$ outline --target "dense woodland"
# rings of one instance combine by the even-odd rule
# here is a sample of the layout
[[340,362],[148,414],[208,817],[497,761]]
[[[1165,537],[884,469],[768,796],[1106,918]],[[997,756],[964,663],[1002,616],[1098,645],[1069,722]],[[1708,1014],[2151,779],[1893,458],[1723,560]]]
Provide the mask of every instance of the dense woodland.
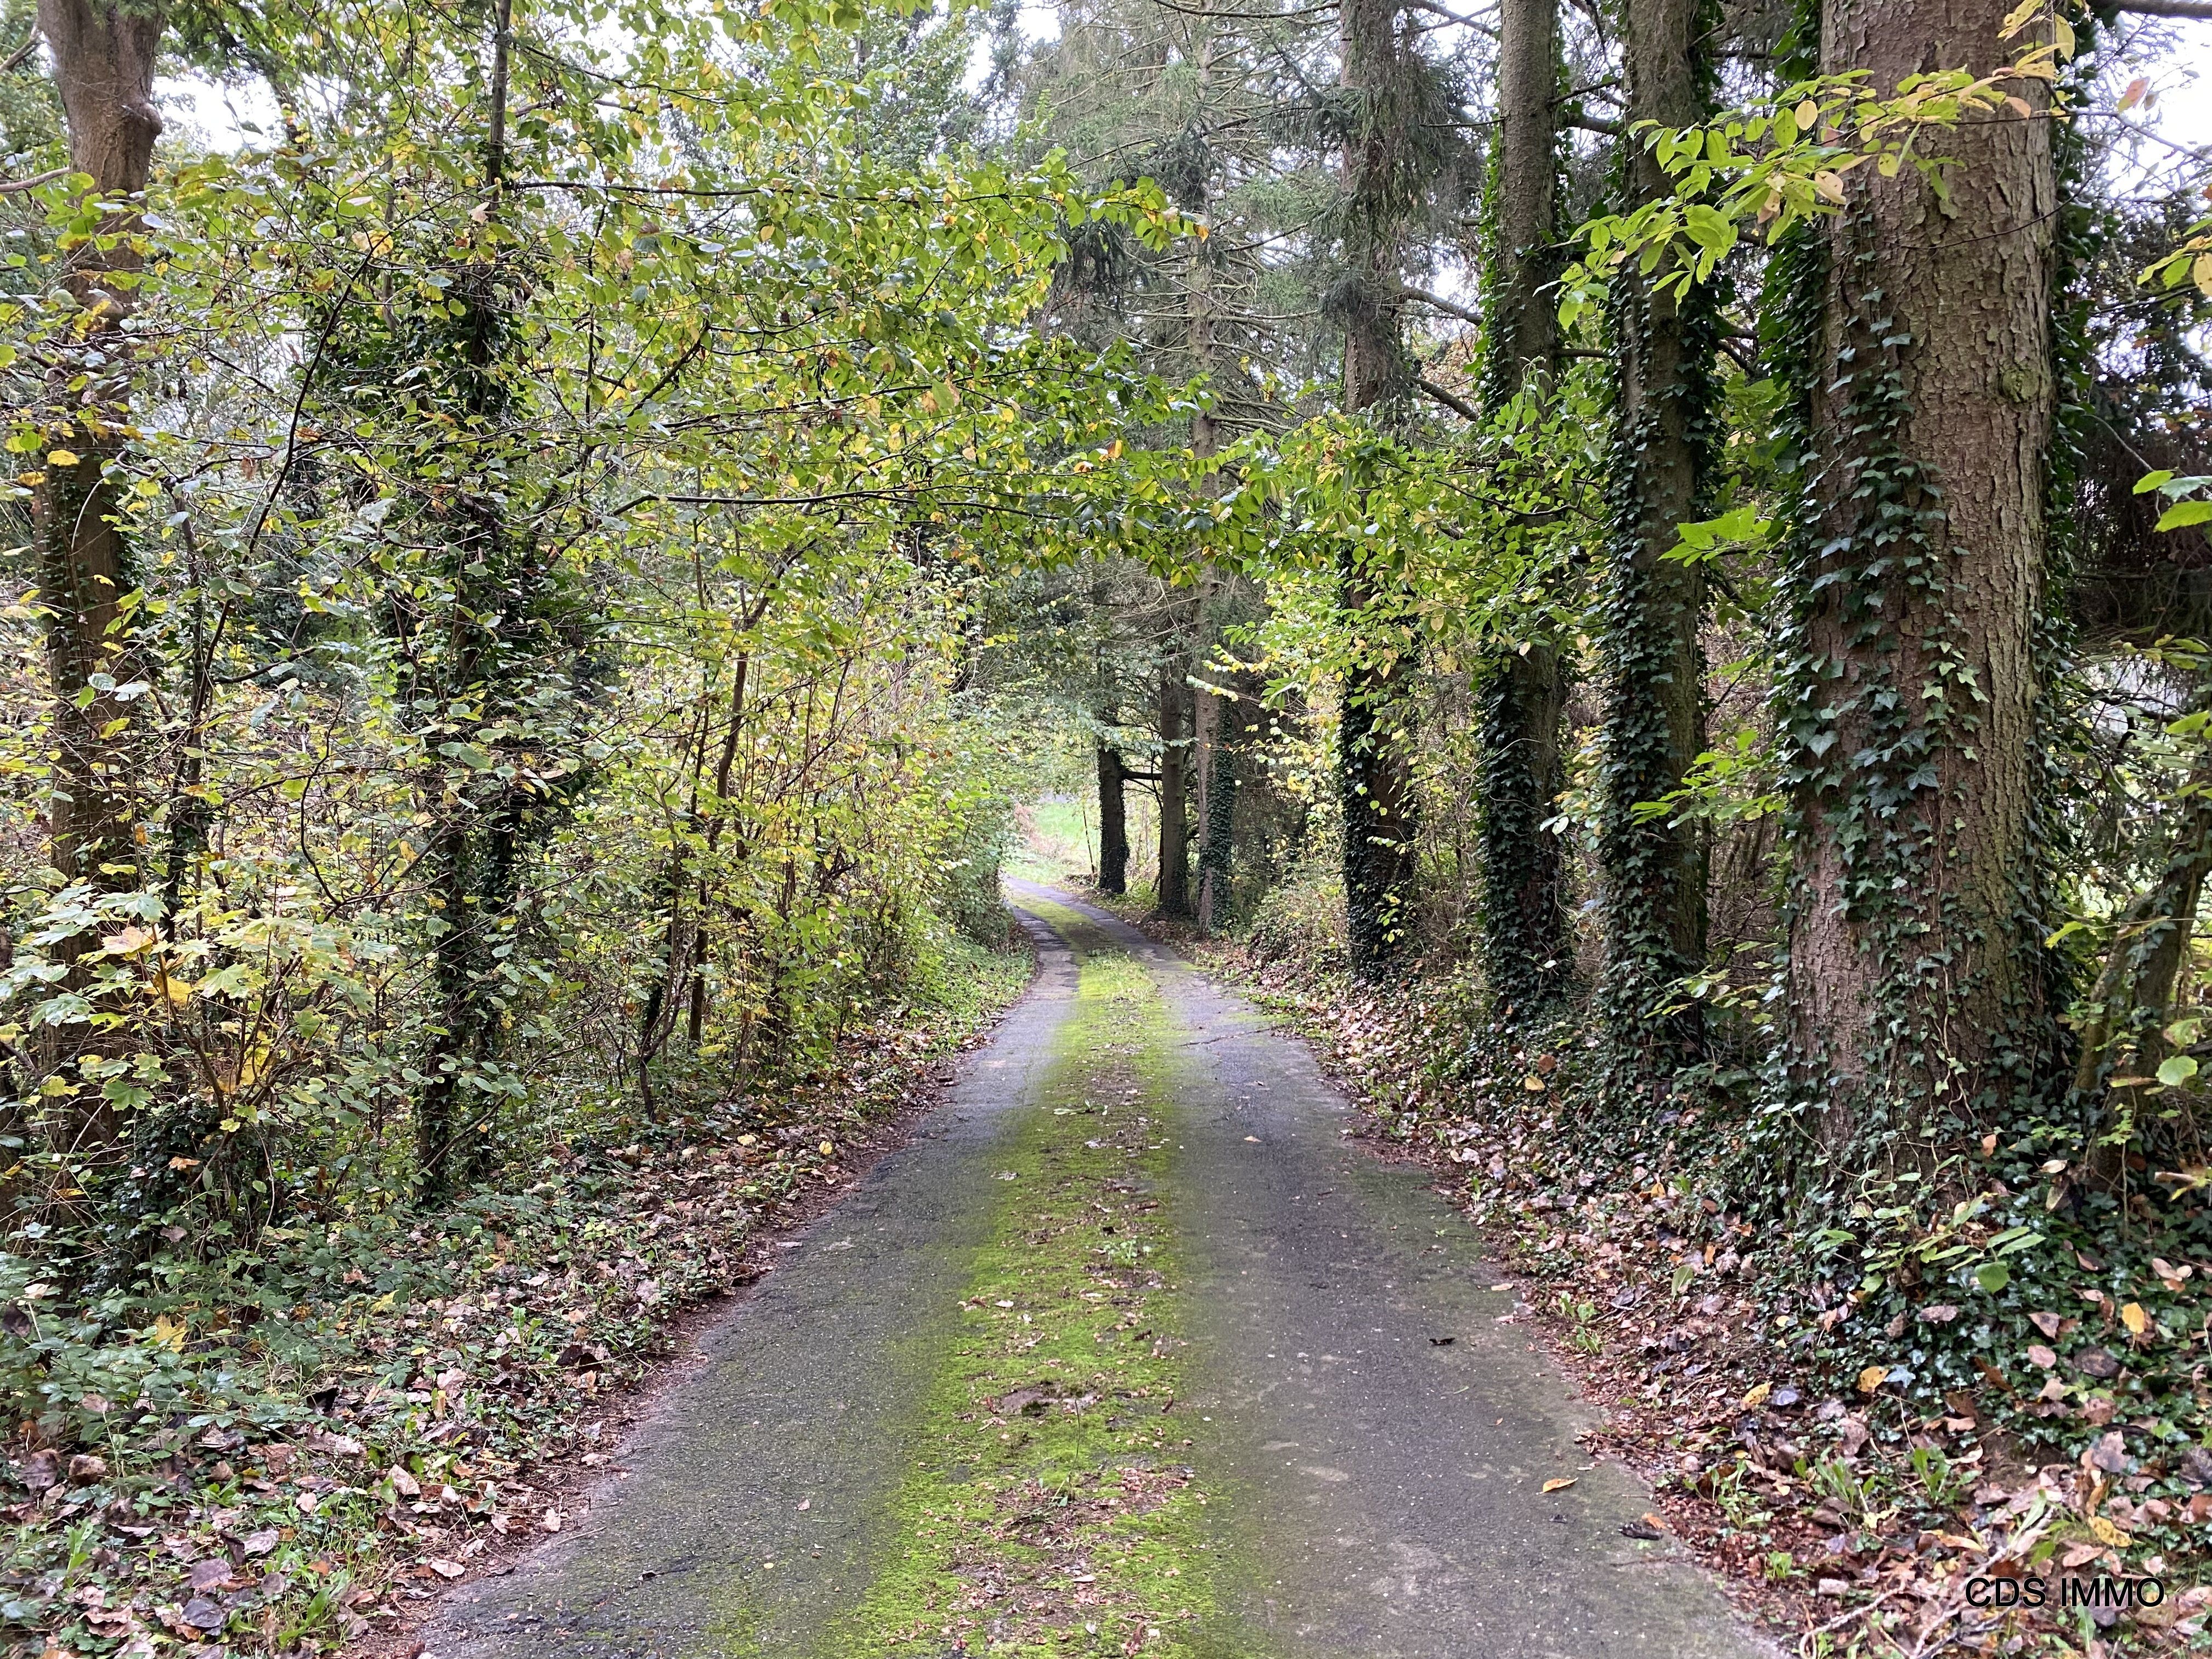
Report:
[[[0,0],[0,1370],[9,1395],[11,1557],[0,1613],[25,1652],[316,1651],[372,1628],[420,1555],[504,1512],[460,1491],[587,1435],[578,1401],[636,1375],[672,1310],[729,1281],[747,1235],[1021,982],[998,875],[1036,813],[1080,814],[1082,879],[1309,1012],[1356,1008],[1398,1047],[1364,1070],[1386,1129],[1447,1164],[1480,1218],[1532,1229],[1571,1274],[1601,1194],[1650,1208],[1650,1276],[1686,1306],[1725,1279],[1782,1376],[1856,1426],[1750,1427],[1727,1480],[1685,1472],[1737,1537],[1762,1536],[1755,1482],[1874,1516],[1954,1516],[1977,1479],[2050,1468],[2017,1545],[2192,1578],[2208,1517],[2206,973],[2197,919],[2212,859],[2212,158],[2157,127],[2196,0],[1067,0],[1054,13],[805,0]],[[2077,1627],[1956,1619],[1936,1647],[1870,1619],[1803,1651],[2081,1651],[2113,1638],[2084,1613]],[[183,1539],[226,1539],[241,1577],[185,1579]],[[1909,1490],[1886,1511],[1855,1459],[1871,1434]],[[291,1458],[334,1495],[265,1518]],[[1655,1362],[1632,1384],[1655,1408],[1688,1392]]]

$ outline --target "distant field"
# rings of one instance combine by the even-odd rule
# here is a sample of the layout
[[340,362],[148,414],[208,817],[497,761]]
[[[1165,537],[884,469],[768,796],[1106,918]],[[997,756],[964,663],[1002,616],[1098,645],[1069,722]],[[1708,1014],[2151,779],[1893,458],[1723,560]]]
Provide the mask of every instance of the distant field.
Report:
[[[1016,817],[1022,836],[1008,862],[1008,872],[1040,881],[1082,883],[1095,878],[1099,854],[1096,793],[1086,790],[1081,793],[1045,795],[1018,807]],[[1157,806],[1148,794],[1133,787],[1127,800],[1127,830],[1131,850],[1127,877],[1133,888],[1152,879],[1157,866]]]

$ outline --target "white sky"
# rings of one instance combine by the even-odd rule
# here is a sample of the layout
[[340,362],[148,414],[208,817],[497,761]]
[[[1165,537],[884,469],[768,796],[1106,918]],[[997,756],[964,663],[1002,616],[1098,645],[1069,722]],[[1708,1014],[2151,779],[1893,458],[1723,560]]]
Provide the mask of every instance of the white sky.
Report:
[[[2128,118],[2153,136],[2133,145],[2135,164],[2153,176],[2177,160],[2171,146],[2202,152],[2212,172],[2212,88],[2203,72],[2212,63],[2212,21],[2124,19],[2120,48],[2131,73],[2146,75],[2156,94],[2148,108],[2134,111]],[[278,121],[275,100],[263,85],[219,87],[199,76],[164,78],[156,87],[157,101],[172,125],[219,149],[234,149],[253,140],[249,125],[271,132]],[[1036,42],[1056,39],[1060,30],[1058,6],[1030,0],[1018,12],[1018,26],[1024,38]],[[980,58],[973,75],[978,84],[988,64]]]

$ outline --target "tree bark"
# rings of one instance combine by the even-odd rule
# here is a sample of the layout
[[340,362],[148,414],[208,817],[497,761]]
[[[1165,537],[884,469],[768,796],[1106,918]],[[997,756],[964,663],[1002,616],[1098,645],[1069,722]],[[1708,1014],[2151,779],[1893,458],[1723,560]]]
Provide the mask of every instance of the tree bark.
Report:
[[[1487,668],[1484,714],[1482,826],[1485,971],[1493,1000],[1507,1017],[1523,1016],[1547,1000],[1572,976],[1562,838],[1542,830],[1565,784],[1560,726],[1565,703],[1565,664],[1559,642],[1536,637],[1493,659]],[[1496,238],[1488,302],[1491,320],[1482,386],[1486,410],[1493,412],[1524,392],[1542,396],[1561,362],[1554,299],[1547,290],[1556,272],[1558,40],[1555,0],[1504,0],[1498,64],[1500,132],[1492,189]]]
[[[118,892],[137,884],[140,860],[137,843],[142,742],[135,717],[146,706],[114,695],[146,672],[134,645],[135,623],[122,603],[135,586],[118,486],[107,470],[122,457],[130,426],[131,354],[124,323],[137,307],[137,282],[143,265],[135,206],[109,216],[98,240],[88,238],[69,252],[64,287],[88,318],[54,368],[46,478],[33,494],[53,703],[55,764],[50,799],[50,860],[64,878]],[[166,21],[163,8],[112,0],[40,0],[39,27],[50,47],[67,129],[71,171],[91,176],[94,198],[133,202],[143,197],[161,121],[152,100],[155,60]],[[74,464],[56,463],[54,451],[76,456]]]
[[1100,850],[1098,883],[1101,892],[1119,895],[1126,892],[1129,849],[1127,825],[1126,766],[1120,750],[1101,743],[1097,753],[1100,821]]
[[1233,865],[1233,827],[1237,778],[1235,752],[1227,742],[1218,738],[1210,760],[1210,778],[1206,807],[1201,822],[1200,862],[1200,921],[1208,932],[1219,928],[1229,917]]
[[[1338,765],[1349,950],[1354,971],[1366,977],[1384,971],[1401,957],[1407,939],[1416,869],[1417,801],[1407,739],[1415,652],[1400,613],[1401,596],[1389,579],[1365,568],[1355,548],[1347,547],[1339,563],[1339,598],[1358,635],[1358,649],[1341,685]],[[1404,88],[1419,70],[1401,33],[1402,10],[1395,0],[1345,0],[1340,10],[1341,82],[1358,111],[1345,137],[1341,168],[1346,203],[1347,289],[1342,404],[1352,414],[1389,404],[1404,397],[1412,381],[1400,337],[1407,204],[1401,189],[1408,136],[1402,110]]]
[[1161,745],[1159,779],[1158,876],[1155,909],[1162,917],[1188,918],[1190,915],[1188,854],[1189,832],[1186,774],[1188,749],[1185,708],[1188,696],[1182,661],[1173,658],[1163,668],[1159,683],[1158,732]]
[[[1599,843],[1607,923],[1606,1005],[1625,1060],[1639,1079],[1659,1079],[1699,1056],[1702,1048],[1701,1005],[1692,1001],[1669,1013],[1669,986],[1705,964],[1707,901],[1707,837],[1699,822],[1637,821],[1633,807],[1676,791],[1705,744],[1705,665],[1699,635],[1705,599],[1702,567],[1665,561],[1682,523],[1706,518],[1720,436],[1716,416],[1719,297],[1709,283],[1680,300],[1645,282],[1632,268],[1617,277],[1613,304],[1617,389],[1605,619],[1604,812]],[[1688,126],[1708,118],[1711,76],[1702,40],[1706,9],[1698,0],[1632,0],[1624,15],[1628,125]],[[1639,136],[1624,145],[1628,210],[1671,196],[1674,182]]]
[[1502,0],[1498,64],[1498,132],[1496,163],[1495,235],[1486,371],[1489,401],[1500,404],[1532,383],[1547,381],[1558,368],[1559,338],[1556,298],[1545,291],[1557,273],[1558,128],[1555,105],[1560,92],[1556,0]]
[[[2049,120],[1998,116],[1922,139],[1930,154],[1952,157],[1947,204],[1909,167],[1893,179],[1854,169],[1844,211],[1814,234],[1808,361],[1800,368],[1806,434],[1797,530],[1784,586],[1793,612],[1781,646],[1785,777],[1794,787],[1794,861],[1787,984],[1793,1085],[1830,1157],[1923,1166],[2055,1068],[2039,959],[2045,892],[2035,829],[2039,628],[2045,581],[2045,457],[2054,428],[2051,283],[2057,188]],[[1987,72],[2008,60],[2004,0],[1832,0],[1823,23],[1822,70],[1866,70],[1875,94],[1936,64]],[[2032,82],[2013,89],[2039,106],[2047,101]]]
[[[424,1069],[429,1078],[415,1104],[418,1182],[423,1198],[439,1200],[490,1174],[498,1093],[465,1085],[497,1058],[501,1028],[493,1000],[497,946],[517,929],[520,858],[532,820],[546,805],[521,785],[507,784],[441,810],[428,854],[443,904],[432,946],[441,1016]],[[501,498],[487,480],[458,492],[454,510],[459,530],[447,555],[451,586],[440,691],[449,708],[473,701],[480,710],[500,701],[510,668],[503,654],[530,631],[531,611],[544,574],[533,550],[515,544]],[[501,258],[470,253],[459,265],[449,292],[465,306],[456,323],[462,362],[452,392],[472,441],[485,445],[512,401],[500,373],[510,322]],[[495,0],[482,174],[488,217],[501,213],[506,167],[513,0]],[[442,804],[446,790],[444,768],[432,768],[425,781]],[[680,902],[680,885],[671,885],[671,905]]]
[[1191,686],[1193,720],[1188,776],[1198,853],[1194,915],[1201,933],[1210,933],[1212,926],[1213,872],[1209,856],[1215,849],[1211,827],[1212,798],[1221,723],[1220,700],[1200,684]]

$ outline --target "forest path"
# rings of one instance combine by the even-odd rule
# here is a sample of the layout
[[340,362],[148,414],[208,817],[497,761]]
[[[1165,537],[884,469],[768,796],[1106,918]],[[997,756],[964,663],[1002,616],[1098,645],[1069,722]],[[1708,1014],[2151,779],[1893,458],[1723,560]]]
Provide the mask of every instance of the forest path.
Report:
[[1589,1417],[1510,1318],[1516,1300],[1421,1170],[1384,1164],[1344,1139],[1349,1109],[1297,1043],[1270,1034],[1261,1015],[1121,922],[1049,890],[1014,882],[1011,896],[1040,946],[1040,977],[918,1134],[817,1224],[763,1289],[705,1339],[706,1366],[668,1392],[580,1522],[505,1577],[463,1586],[428,1639],[428,1659],[752,1659],[1145,1653],[1199,1659],[1745,1659],[1771,1652],[1674,1545],[1623,1537],[1649,1497],[1618,1465],[1589,1465],[1574,1438]]

